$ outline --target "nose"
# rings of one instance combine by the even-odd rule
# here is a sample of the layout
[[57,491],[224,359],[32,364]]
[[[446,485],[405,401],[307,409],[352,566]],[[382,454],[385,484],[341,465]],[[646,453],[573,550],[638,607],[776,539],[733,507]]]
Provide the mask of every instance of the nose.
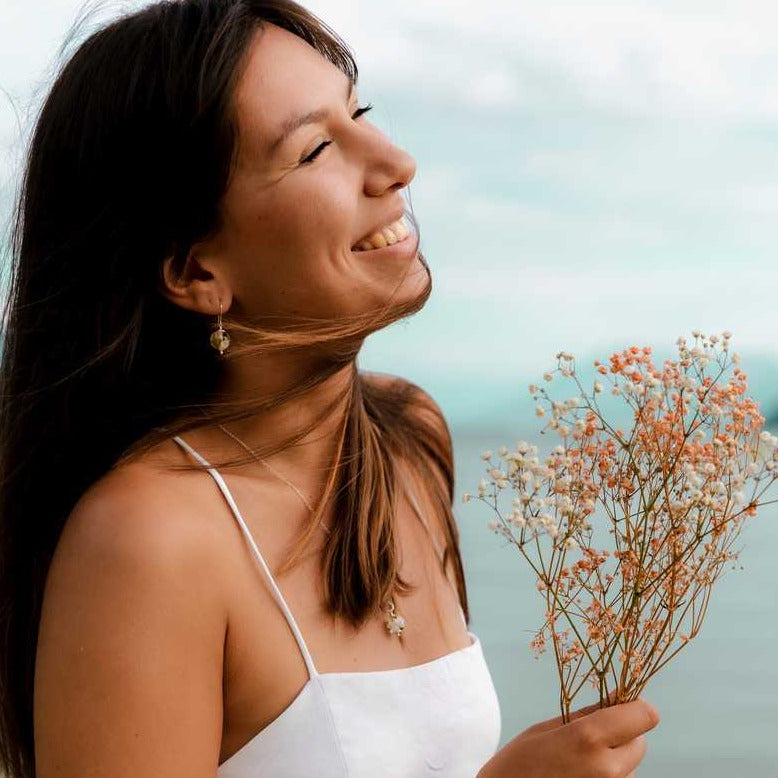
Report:
[[366,156],[366,165],[364,185],[364,191],[366,195],[374,197],[383,195],[389,192],[400,190],[408,185],[415,175],[416,171],[416,162],[410,154],[396,145],[377,128],[371,126],[371,140],[369,152]]

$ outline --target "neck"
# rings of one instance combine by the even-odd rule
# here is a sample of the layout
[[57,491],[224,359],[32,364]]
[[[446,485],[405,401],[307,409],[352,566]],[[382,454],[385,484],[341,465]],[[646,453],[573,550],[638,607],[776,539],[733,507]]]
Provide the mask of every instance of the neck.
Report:
[[[310,476],[316,481],[325,480],[335,454],[343,425],[347,399],[344,395],[351,381],[355,365],[351,362],[311,390],[283,402],[277,407],[227,425],[230,431],[254,451],[283,467],[285,473],[299,473],[304,481]],[[311,361],[286,354],[260,359],[235,359],[230,362],[224,379],[217,393],[218,399],[238,403],[281,394],[305,382],[315,369]],[[297,443],[277,453],[273,453],[284,441],[313,425],[317,425]],[[323,412],[337,400],[336,408],[317,423]]]

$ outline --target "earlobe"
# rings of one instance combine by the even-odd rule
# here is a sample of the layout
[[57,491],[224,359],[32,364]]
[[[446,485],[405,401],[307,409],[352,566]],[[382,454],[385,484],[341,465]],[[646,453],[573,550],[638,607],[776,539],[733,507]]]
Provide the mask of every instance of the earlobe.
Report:
[[224,313],[230,308],[232,301],[232,292],[224,281],[202,265],[191,251],[181,267],[180,258],[172,255],[165,258],[160,268],[160,291],[171,302],[185,309],[208,315],[218,315],[220,307]]

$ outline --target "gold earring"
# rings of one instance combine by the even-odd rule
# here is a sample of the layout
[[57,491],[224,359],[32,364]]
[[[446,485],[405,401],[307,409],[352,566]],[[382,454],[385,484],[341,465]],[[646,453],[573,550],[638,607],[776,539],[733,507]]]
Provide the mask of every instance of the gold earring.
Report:
[[224,329],[222,325],[222,304],[220,300],[219,305],[219,313],[217,318],[216,329],[210,334],[210,345],[222,355],[230,347],[230,336]]

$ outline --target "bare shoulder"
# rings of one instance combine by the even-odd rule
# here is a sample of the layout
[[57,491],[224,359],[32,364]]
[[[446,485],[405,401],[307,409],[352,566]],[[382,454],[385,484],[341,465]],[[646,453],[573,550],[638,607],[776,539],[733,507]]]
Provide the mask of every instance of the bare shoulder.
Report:
[[434,530],[439,545],[444,542],[448,534],[433,492],[425,476],[428,472],[437,483],[439,495],[447,495],[449,500],[453,499],[453,446],[450,431],[442,411],[437,403],[428,392],[406,379],[386,374],[362,372],[363,378],[371,384],[389,391],[394,390],[406,401],[405,420],[411,421],[416,429],[421,448],[426,452],[426,457],[430,471],[419,469],[417,452],[401,458],[401,465],[412,480],[417,494],[421,495],[430,514],[439,517]]
[[182,498],[193,479],[177,478],[144,463],[120,468],[101,479],[80,500],[66,522],[49,571],[44,594],[36,662],[35,699],[36,759],[40,778],[80,776],[213,776],[218,758],[221,734],[223,648],[226,628],[226,609],[218,583],[218,556],[211,551],[208,522],[191,510],[193,500]]
[[449,428],[444,415],[438,404],[428,392],[414,383],[404,378],[388,374],[362,371],[361,375],[363,379],[374,386],[388,390],[393,389],[412,401],[409,409],[416,419],[431,426],[446,442],[447,447],[451,448],[451,437]]
[[94,551],[121,559],[138,555],[134,563],[171,565],[199,569],[215,561],[211,544],[215,525],[205,512],[198,511],[197,490],[212,491],[208,474],[165,467],[155,460],[135,462],[113,470],[93,485],[76,504],[65,525],[57,552],[62,558],[72,546],[82,552]]

